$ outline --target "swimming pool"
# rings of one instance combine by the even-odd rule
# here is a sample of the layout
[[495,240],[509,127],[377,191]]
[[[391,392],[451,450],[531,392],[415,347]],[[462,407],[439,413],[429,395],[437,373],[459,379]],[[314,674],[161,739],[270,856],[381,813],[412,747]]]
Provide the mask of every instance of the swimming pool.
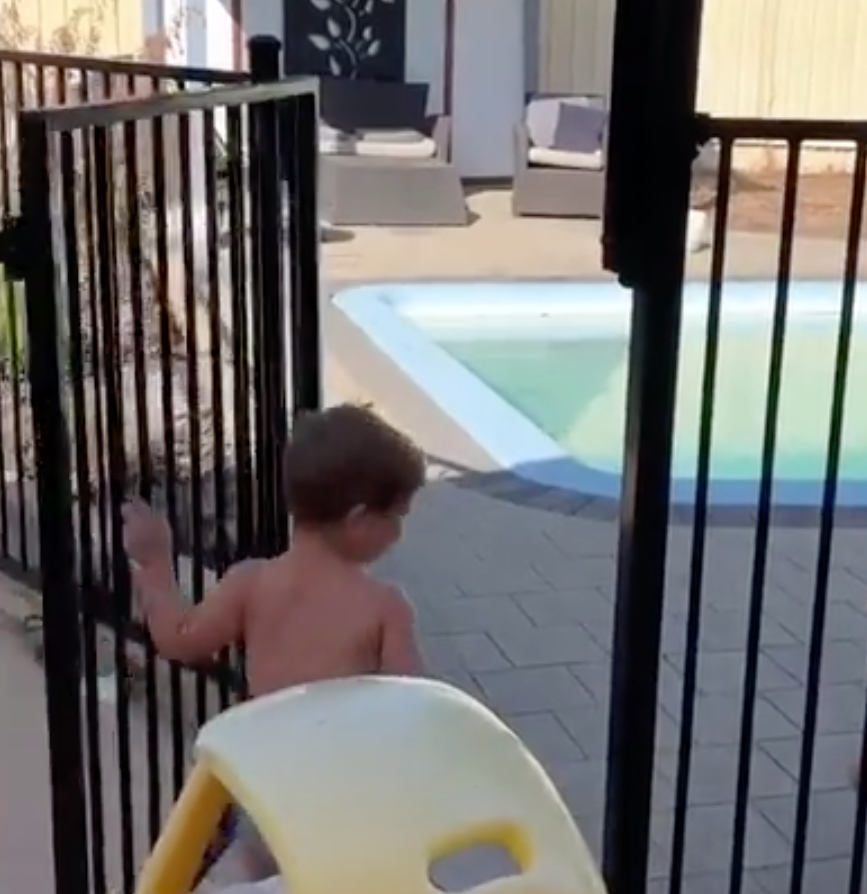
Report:
[[[618,499],[621,488],[631,294],[612,282],[579,283],[437,283],[364,286],[336,294],[334,303],[420,388],[501,466],[531,481],[592,496]],[[839,317],[841,285],[828,282],[796,282],[791,288],[781,387],[773,500],[777,505],[810,506],[822,500]],[[722,506],[753,505],[758,494],[774,293],[773,282],[733,281],[724,286],[711,461],[710,503]],[[671,495],[676,503],[687,505],[694,500],[708,293],[707,283],[691,282],[685,287]],[[867,392],[867,311],[859,288],[850,358],[838,505],[867,506],[867,400],[858,399]]]

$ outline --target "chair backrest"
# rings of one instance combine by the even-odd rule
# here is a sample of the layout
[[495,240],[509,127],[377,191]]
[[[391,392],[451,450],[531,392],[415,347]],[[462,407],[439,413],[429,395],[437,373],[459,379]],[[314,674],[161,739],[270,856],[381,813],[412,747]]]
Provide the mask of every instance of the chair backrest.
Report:
[[425,121],[428,93],[428,85],[423,83],[405,83],[386,81],[323,78],[320,83],[320,114],[323,121],[332,127],[345,132],[363,128],[370,129],[422,129]]
[[300,687],[235,708],[210,722],[200,733],[198,755],[252,819],[276,859],[291,894],[319,894],[331,891],[358,894],[439,894],[429,875],[433,862],[477,845],[503,846],[510,851],[519,872],[466,888],[476,894],[604,894],[604,885],[583,840],[552,783],[519,738],[478,702],[452,687],[431,681],[388,678],[359,678]]

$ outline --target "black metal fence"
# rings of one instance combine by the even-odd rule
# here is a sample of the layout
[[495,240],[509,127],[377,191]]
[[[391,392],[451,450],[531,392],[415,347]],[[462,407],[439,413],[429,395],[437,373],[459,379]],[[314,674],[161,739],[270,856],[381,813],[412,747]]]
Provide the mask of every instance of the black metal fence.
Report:
[[[270,38],[254,38],[250,44],[251,75],[12,53],[1,56],[6,107],[0,160],[7,225],[2,238],[7,316],[16,319],[25,297],[27,326],[7,340],[5,415],[12,417],[11,440],[0,452],[14,470],[0,493],[2,548],[8,570],[41,580],[48,703],[57,889],[70,892],[133,890],[136,871],[186,775],[190,728],[231,699],[229,675],[182,677],[181,669],[161,663],[131,616],[128,571],[121,544],[121,504],[136,492],[165,510],[173,529],[181,587],[197,602],[213,578],[242,556],[275,553],[289,536],[280,506],[281,453],[291,412],[318,407],[320,390],[315,80],[278,81],[280,45]],[[27,82],[35,83],[36,108],[28,100]]]
[[[753,793],[752,770],[757,751],[757,718],[773,523],[801,523],[816,530],[811,592],[802,594],[807,623],[804,680],[794,718],[799,753],[791,830],[791,852],[783,868],[785,890],[795,894],[819,889],[806,876],[823,667],[834,541],[843,516],[864,525],[864,506],[838,507],[845,412],[861,412],[846,400],[855,319],[867,176],[867,122],[715,119],[695,115],[699,4],[618,3],[605,242],[608,266],[634,291],[625,473],[617,590],[604,863],[611,894],[643,894],[647,891],[653,820],[657,716],[661,701],[660,666],[669,536],[671,470],[690,179],[696,148],[713,140],[718,155],[711,265],[708,284],[695,485],[691,507],[678,518],[691,526],[684,604],[685,629],[673,632],[684,641],[673,818],[664,888],[673,894],[694,890],[726,890],[733,894],[756,890],[747,874],[749,825]],[[740,524],[752,535],[749,549],[730,555],[725,569],[733,588],[747,566],[742,678],[730,806],[716,833],[731,853],[714,878],[688,879],[685,858],[693,813],[691,770],[697,729],[702,629],[712,611],[706,575],[713,510],[710,492],[730,208],[734,185],[733,162],[739,143],[771,144],[785,156],[776,274],[773,279],[766,375],[750,384],[765,400],[755,503],[741,508]],[[794,253],[805,148],[816,144],[837,146],[853,159],[843,257],[837,282],[828,285],[837,298],[833,377],[825,416],[812,420],[816,430],[828,433],[819,499],[783,517],[776,504],[779,419],[785,347],[791,333]],[[867,725],[862,732],[860,785],[849,803],[855,814],[845,880],[838,888],[856,894],[863,889],[867,793]],[[692,844],[711,850],[720,844],[709,840]]]
[[[15,217],[20,211],[19,189],[20,157],[19,113],[26,110],[58,106],[72,107],[96,101],[136,98],[196,89],[224,83],[239,83],[249,79],[247,73],[214,71],[113,60],[7,50],[0,50],[0,212],[5,217]],[[29,387],[25,375],[27,350],[21,289],[5,274],[0,285],[0,468],[0,569],[33,585],[38,583],[39,562],[35,505],[35,454]],[[95,210],[93,194],[94,172],[92,155],[81,154],[82,166],[76,176],[81,180],[79,191],[87,198],[91,215],[83,225],[93,227]],[[179,201],[178,156],[176,152],[163,163],[167,202],[175,204]],[[96,265],[92,239],[87,268],[81,271],[92,299],[97,289]],[[144,213],[150,213],[147,196],[143,196]],[[151,166],[142,158],[145,171]]]

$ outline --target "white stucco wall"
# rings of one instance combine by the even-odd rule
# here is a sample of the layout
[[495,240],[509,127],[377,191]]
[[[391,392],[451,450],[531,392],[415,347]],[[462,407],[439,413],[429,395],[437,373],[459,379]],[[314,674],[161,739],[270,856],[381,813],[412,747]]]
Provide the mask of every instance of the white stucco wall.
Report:
[[429,102],[429,112],[433,114],[442,111],[444,94],[445,12],[445,0],[408,0],[406,30],[407,41],[405,67],[407,81],[427,83],[430,85]]
[[[453,156],[464,177],[509,177],[513,172],[513,130],[522,113],[525,87],[524,0],[457,0],[453,96]],[[417,4],[431,0],[409,0]]]

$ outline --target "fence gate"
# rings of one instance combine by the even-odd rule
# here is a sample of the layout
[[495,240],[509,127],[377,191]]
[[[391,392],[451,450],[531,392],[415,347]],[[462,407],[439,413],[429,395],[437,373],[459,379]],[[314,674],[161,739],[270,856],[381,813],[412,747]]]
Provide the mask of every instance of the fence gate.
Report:
[[[867,121],[716,119],[695,114],[701,1],[621,0],[617,3],[604,244],[607,266],[634,292],[612,677],[604,865],[610,894],[784,891],[803,894],[826,890],[862,892],[867,828],[867,727],[864,708],[864,543],[842,530],[853,521],[863,530],[867,497],[862,473],[841,450],[854,436],[844,417],[863,414],[849,370],[855,368],[859,281],[867,176]],[[726,281],[728,212],[738,185],[732,165],[740,146],[765,142],[785,157],[773,271],[765,282],[750,283],[732,323]],[[839,259],[835,277],[802,289],[794,269],[803,150],[813,143],[849,150],[854,170],[837,212],[846,232],[837,243],[825,242],[821,250]],[[685,243],[692,165],[698,146],[713,140],[718,153],[709,279],[692,293],[701,296],[700,328],[683,326]],[[758,404],[754,467],[728,490],[740,495],[719,512],[714,447],[725,350],[729,369],[738,366],[740,389],[729,392],[728,415],[742,417]],[[695,465],[681,482],[678,513],[670,512],[676,397],[695,384],[696,428],[683,434],[695,444]],[[807,478],[779,467],[804,445],[792,428],[793,412],[815,446],[818,469]],[[653,789],[661,752],[667,752],[672,801],[660,807]],[[844,592],[831,557],[838,543],[854,582],[856,589]],[[680,339],[692,359],[701,356],[690,383],[678,382]],[[760,350],[731,351],[732,331],[744,332],[745,316]],[[677,671],[675,691],[661,675],[663,644]],[[792,349],[807,328],[817,362]],[[833,773],[818,758],[829,756],[831,733],[837,734]],[[677,559],[679,577],[674,587],[666,576]],[[669,735],[656,739],[659,719],[667,720]],[[848,665],[841,661],[840,643],[848,645]],[[706,580],[713,556],[717,581]]]
[[199,600],[210,578],[239,556],[276,551],[287,539],[286,521],[280,510],[280,453],[290,412],[319,406],[318,231],[316,200],[316,83],[308,78],[278,81],[280,44],[271,38],[253,38],[250,48],[252,82],[198,90],[189,85],[137,99],[22,112],[19,116],[21,215],[8,223],[2,242],[7,275],[25,280],[31,403],[35,430],[56,887],[65,894],[132,890],[137,871],[184,776],[188,731],[230,697],[224,677],[216,685],[156,662],[145,636],[134,637],[128,574],[120,537],[120,510],[124,497],[137,492],[166,510],[176,535],[177,564],[183,588]]

